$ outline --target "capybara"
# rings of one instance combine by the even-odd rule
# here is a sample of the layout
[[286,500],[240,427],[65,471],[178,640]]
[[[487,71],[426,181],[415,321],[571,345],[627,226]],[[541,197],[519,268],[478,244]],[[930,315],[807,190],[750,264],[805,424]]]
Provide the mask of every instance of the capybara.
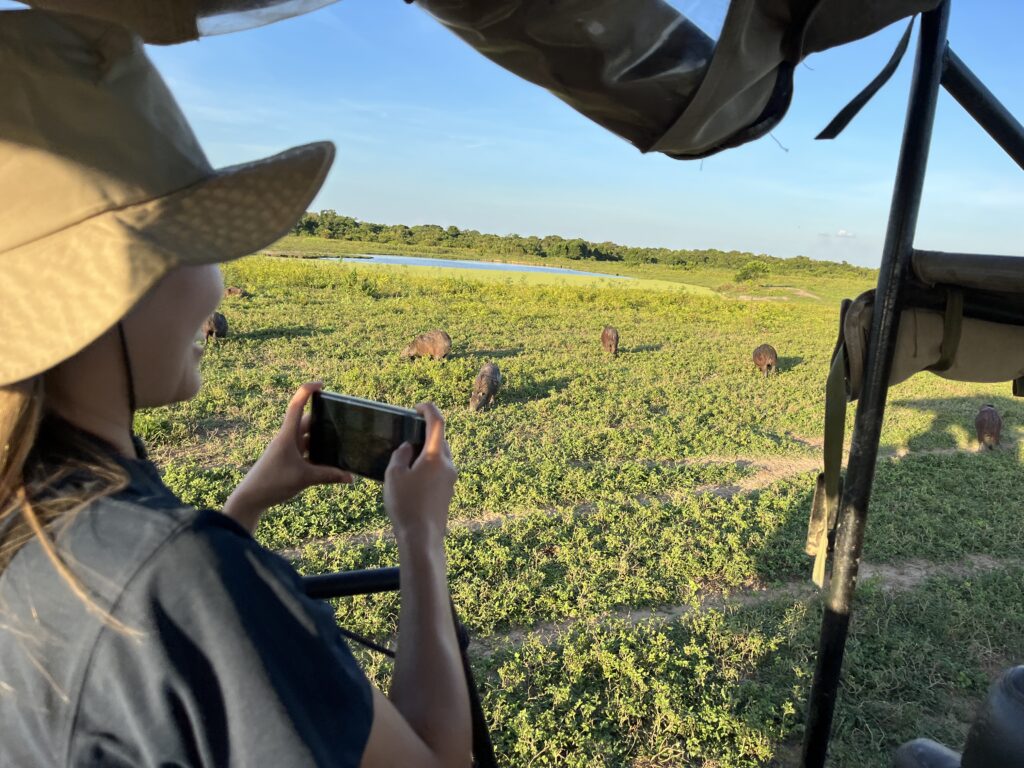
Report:
[[435,330],[416,336],[414,340],[401,351],[401,358],[431,357],[440,360],[448,356],[452,344],[450,336],[442,330]]
[[773,372],[778,372],[778,356],[776,350],[770,345],[766,344],[762,344],[755,349],[753,353],[753,361],[760,371],[767,377]]
[[474,381],[470,404],[470,410],[478,411],[487,407],[493,403],[494,398],[501,386],[502,379],[499,367],[493,363],[486,363],[480,370]]
[[601,340],[602,347],[604,351],[617,357],[619,340],[619,334],[616,328],[606,325],[602,331]]
[[215,312],[204,322],[203,331],[206,341],[209,341],[211,337],[216,338],[225,338],[228,334],[228,324],[225,316],[219,312]]
[[976,432],[980,450],[993,449],[1000,444],[1002,420],[997,410],[989,403],[980,408],[975,420]]
[[238,286],[227,286],[224,291],[224,297],[248,298],[251,294],[249,292]]

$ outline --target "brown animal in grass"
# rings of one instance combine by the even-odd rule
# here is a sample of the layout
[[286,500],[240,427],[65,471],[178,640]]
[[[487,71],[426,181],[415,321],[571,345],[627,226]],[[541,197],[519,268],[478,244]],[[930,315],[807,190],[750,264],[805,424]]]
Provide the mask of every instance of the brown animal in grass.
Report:
[[1000,444],[1002,420],[997,410],[989,403],[980,408],[975,420],[976,432],[980,450],[992,450]]
[[480,370],[474,381],[470,404],[470,410],[479,411],[491,405],[502,383],[502,377],[498,366],[493,363],[486,363]]
[[776,350],[770,345],[766,344],[762,344],[753,351],[753,362],[763,374],[767,378],[772,372],[778,373],[778,356]]
[[601,343],[604,351],[615,356],[618,354],[619,334],[616,328],[606,325],[603,330],[601,336]]
[[238,286],[227,286],[224,291],[224,297],[248,298],[251,294],[249,292]]
[[403,349],[400,356],[404,358],[431,357],[437,360],[447,357],[451,350],[452,341],[449,335],[442,330],[434,330],[415,337],[413,341]]
[[204,322],[203,331],[206,341],[209,341],[211,337],[216,338],[225,338],[228,334],[228,323],[225,316],[219,312],[215,312]]

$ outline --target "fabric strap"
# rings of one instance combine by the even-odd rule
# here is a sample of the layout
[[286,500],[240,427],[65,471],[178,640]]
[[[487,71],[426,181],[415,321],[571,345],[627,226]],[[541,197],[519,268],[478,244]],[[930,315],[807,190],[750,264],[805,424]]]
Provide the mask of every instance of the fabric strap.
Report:
[[805,549],[806,553],[815,558],[812,579],[817,586],[823,587],[830,539],[836,523],[841,492],[842,451],[844,442],[847,401],[845,374],[845,346],[840,344],[833,359],[826,386],[825,421],[823,454],[824,460],[824,471],[818,475],[812,506]]
[[136,411],[136,400],[134,380],[132,367],[124,330],[123,323],[119,321],[117,326],[126,377],[126,381],[130,413],[132,420]]
[[939,360],[933,365],[928,367],[928,371],[939,372],[949,370],[955,361],[962,333],[963,309],[964,299],[962,290],[949,288],[947,294],[943,325],[943,335],[940,350]]
[[828,140],[836,138],[875,94],[880,90],[896,71],[908,47],[914,20],[913,16],[902,37],[888,62],[874,79],[843,108],[824,129],[816,136],[816,140]]

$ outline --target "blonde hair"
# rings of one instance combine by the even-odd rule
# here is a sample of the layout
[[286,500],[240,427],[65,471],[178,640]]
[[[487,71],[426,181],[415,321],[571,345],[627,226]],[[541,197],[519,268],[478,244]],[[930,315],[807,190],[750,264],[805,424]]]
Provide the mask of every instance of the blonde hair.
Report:
[[[91,612],[97,615],[106,623],[126,633],[137,634],[101,608],[58,550],[51,531],[57,524],[67,525],[78,512],[96,499],[116,493],[128,485],[128,475],[121,466],[98,450],[77,430],[57,430],[46,418],[43,376],[37,376],[17,383],[0,386],[0,539],[0,574],[19,550],[35,538],[48,560],[71,590]],[[75,485],[71,490],[57,490],[58,484],[72,474],[86,476],[89,482]]]

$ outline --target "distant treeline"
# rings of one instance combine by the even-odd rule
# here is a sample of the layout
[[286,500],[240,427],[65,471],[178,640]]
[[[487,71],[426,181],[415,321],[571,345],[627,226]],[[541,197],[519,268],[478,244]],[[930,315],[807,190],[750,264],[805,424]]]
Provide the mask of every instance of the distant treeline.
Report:
[[334,210],[305,213],[293,229],[294,234],[339,240],[399,245],[464,249],[483,255],[496,255],[506,257],[557,257],[579,260],[622,262],[626,264],[657,264],[689,269],[708,268],[739,269],[754,261],[763,263],[773,271],[799,271],[803,273],[866,276],[873,274],[873,270],[842,263],[813,260],[803,255],[785,259],[762,254],[712,249],[691,250],[625,246],[610,242],[593,243],[579,238],[568,239],[555,235],[544,236],[497,235],[436,225],[387,225],[361,221],[354,218],[337,214]]

